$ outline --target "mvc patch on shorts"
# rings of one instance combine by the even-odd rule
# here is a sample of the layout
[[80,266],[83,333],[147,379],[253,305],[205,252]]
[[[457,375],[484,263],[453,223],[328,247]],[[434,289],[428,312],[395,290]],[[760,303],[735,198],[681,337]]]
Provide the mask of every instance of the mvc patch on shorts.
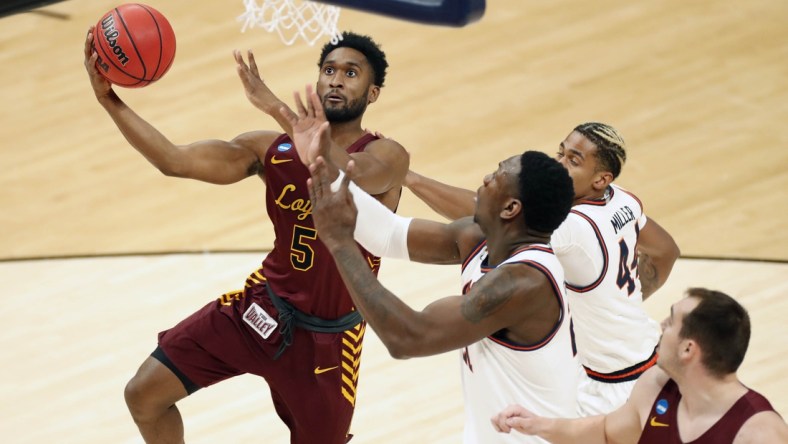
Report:
[[243,320],[266,340],[278,325],[278,323],[268,313],[255,303],[252,303],[243,315]]

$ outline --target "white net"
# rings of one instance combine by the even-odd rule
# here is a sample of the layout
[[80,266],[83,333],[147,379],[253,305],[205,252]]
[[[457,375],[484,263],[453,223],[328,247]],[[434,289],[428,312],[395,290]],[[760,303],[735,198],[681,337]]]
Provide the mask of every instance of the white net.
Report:
[[303,0],[261,0],[263,4],[258,4],[258,0],[244,0],[245,12],[236,18],[243,23],[241,31],[245,32],[249,28],[261,28],[270,33],[276,32],[285,44],[292,45],[299,37],[311,46],[324,36],[331,38],[331,42],[335,44],[341,39],[341,35],[337,28],[337,24],[340,12],[339,7]]

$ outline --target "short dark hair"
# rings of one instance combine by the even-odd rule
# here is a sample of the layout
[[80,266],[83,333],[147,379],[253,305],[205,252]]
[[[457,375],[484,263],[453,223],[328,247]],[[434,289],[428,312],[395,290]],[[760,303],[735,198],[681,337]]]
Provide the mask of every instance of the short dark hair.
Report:
[[519,196],[522,203],[525,223],[528,228],[545,233],[551,233],[565,220],[572,206],[574,198],[573,182],[566,169],[557,161],[546,154],[538,151],[525,151],[520,158],[521,168],[519,179]]
[[371,37],[346,31],[342,33],[342,37],[336,44],[330,41],[323,46],[317,67],[321,68],[328,54],[337,48],[346,47],[359,51],[365,56],[373,71],[374,84],[379,87],[383,87],[388,66],[385,54],[380,47]]
[[749,315],[744,307],[731,297],[721,292],[702,288],[689,288],[686,295],[700,300],[699,304],[683,318],[679,337],[694,340],[699,344],[702,351],[702,362],[709,372],[716,376],[721,377],[734,372],[738,369],[744,358],[748,347],[751,330]]
[[597,122],[589,122],[578,125],[573,130],[581,134],[597,146],[597,157],[600,162],[600,166],[602,170],[611,172],[614,178],[618,177],[626,160],[626,144],[623,138],[616,129],[609,125]]

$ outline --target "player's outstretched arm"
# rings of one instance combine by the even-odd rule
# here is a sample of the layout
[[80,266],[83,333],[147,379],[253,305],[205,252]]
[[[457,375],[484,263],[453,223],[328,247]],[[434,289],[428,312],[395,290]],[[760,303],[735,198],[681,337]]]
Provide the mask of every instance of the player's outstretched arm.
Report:
[[580,442],[591,444],[604,444],[633,443],[637,442],[642,431],[644,420],[657,394],[668,378],[658,369],[654,368],[646,372],[638,381],[630,397],[624,405],[609,414],[580,418],[549,418],[538,416],[519,405],[511,405],[490,419],[494,428],[501,433],[519,433],[538,436],[554,444],[575,444]]
[[408,171],[404,184],[410,191],[437,213],[450,220],[456,220],[468,216],[473,216],[475,209],[475,199],[476,195],[473,191],[446,184],[419,174],[413,171]]
[[[355,304],[368,323],[376,332],[393,357],[402,358],[433,355],[463,347],[504,328],[520,324],[529,310],[522,309],[529,302],[524,300],[534,286],[533,282],[537,281],[546,288],[539,287],[537,291],[552,291],[543,275],[530,267],[513,265],[497,268],[491,271],[473,287],[468,295],[442,298],[432,303],[420,312],[414,310],[380,284],[373,274],[354,241],[353,234],[356,215],[353,199],[348,190],[349,178],[344,176],[337,192],[332,191],[328,178],[312,167],[312,177],[309,182],[310,200],[313,204],[313,216],[320,239],[331,253]],[[418,226],[411,225],[410,230],[419,230]],[[347,170],[352,172],[352,163]]]
[[261,76],[253,53],[250,49],[247,53],[248,65],[244,59],[241,51],[234,50],[233,55],[236,62],[236,69],[244,89],[247,99],[257,108],[275,119],[282,129],[292,138],[293,136],[293,131],[290,117],[294,115],[293,111],[268,88]]
[[[443,264],[459,264],[465,254],[478,244],[483,234],[470,218],[448,224],[399,216],[353,183],[348,178],[356,171],[352,160],[347,167],[347,175],[320,157],[310,166],[311,175],[310,186],[317,187],[317,200],[312,200],[314,220],[325,219],[321,223],[328,229],[351,215],[353,219],[348,219],[354,239],[370,252],[378,256],[410,260],[424,263]],[[341,184],[339,180],[335,180],[340,175],[342,179]],[[329,127],[325,125],[321,129]]]
[[129,143],[149,161],[164,174],[169,176],[189,178],[212,183],[223,184],[233,183],[251,175],[262,173],[262,154],[274,139],[277,133],[263,132],[253,132],[242,134],[231,141],[205,140],[185,145],[176,145],[126,105],[114,92],[111,85],[98,71],[96,67],[97,54],[92,47],[93,25],[87,33],[84,48],[84,64],[97,100],[105,109]]
[[539,416],[516,404],[506,408],[491,419],[492,424],[496,431],[503,433],[518,433],[529,435],[538,436],[554,444],[574,444],[580,442],[590,444],[608,444],[605,435],[604,416],[597,416],[573,419],[559,418],[548,418]]
[[660,288],[666,281],[680,253],[679,247],[669,233],[652,219],[650,217],[640,232],[638,240],[638,274],[641,282],[643,299],[645,300]]

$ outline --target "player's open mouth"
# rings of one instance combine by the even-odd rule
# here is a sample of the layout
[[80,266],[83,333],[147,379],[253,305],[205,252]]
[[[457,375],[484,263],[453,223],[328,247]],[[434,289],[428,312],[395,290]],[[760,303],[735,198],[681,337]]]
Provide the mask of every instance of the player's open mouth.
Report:
[[329,103],[344,103],[346,99],[342,96],[338,94],[329,94],[325,96],[325,101]]

